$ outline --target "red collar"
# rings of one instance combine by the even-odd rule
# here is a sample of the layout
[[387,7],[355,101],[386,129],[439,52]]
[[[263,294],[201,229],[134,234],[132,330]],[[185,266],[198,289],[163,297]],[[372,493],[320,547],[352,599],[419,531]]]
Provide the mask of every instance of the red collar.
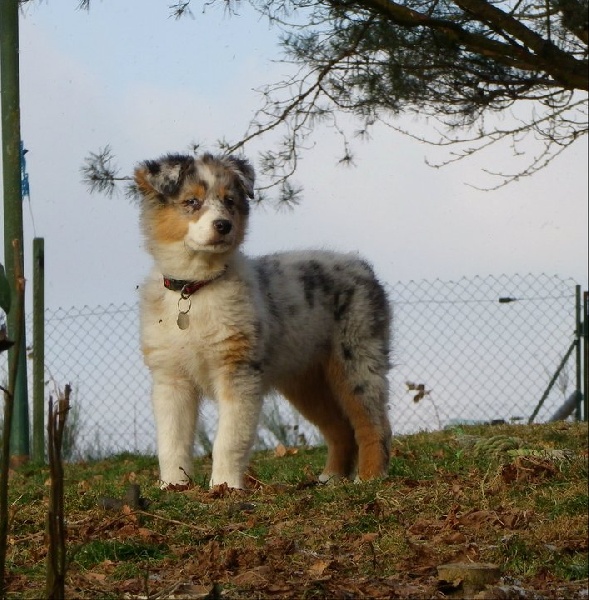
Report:
[[202,288],[220,278],[228,270],[226,265],[222,271],[210,279],[193,281],[172,279],[172,278],[163,277],[163,283],[166,288],[170,290],[180,292],[183,297],[187,298]]

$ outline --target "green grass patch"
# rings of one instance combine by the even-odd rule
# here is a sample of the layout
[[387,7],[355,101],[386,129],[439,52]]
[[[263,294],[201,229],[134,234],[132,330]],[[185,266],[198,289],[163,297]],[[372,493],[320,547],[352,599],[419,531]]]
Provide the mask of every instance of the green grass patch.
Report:
[[166,557],[166,547],[161,544],[154,545],[137,541],[103,540],[95,540],[89,542],[78,549],[74,556],[73,561],[84,568],[89,569],[98,564],[108,561],[119,563],[129,563],[144,562],[150,560],[158,560]]
[[566,556],[558,558],[555,562],[553,567],[553,571],[556,577],[560,579],[573,581],[580,580],[586,580],[589,576],[589,560],[587,555],[583,556],[573,556],[575,557]]

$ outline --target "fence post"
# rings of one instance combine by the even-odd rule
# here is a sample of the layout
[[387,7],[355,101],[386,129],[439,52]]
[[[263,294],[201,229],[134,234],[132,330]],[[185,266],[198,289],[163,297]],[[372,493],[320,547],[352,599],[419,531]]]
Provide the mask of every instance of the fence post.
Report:
[[581,333],[583,341],[583,393],[584,413],[583,418],[586,423],[589,419],[589,401],[588,397],[589,379],[589,296],[589,292],[585,291],[583,295],[583,321],[581,327]]
[[580,291],[582,287],[575,285],[575,324],[574,339],[566,353],[557,368],[545,391],[529,419],[528,424],[532,423],[543,405],[562,370],[571,356],[574,349],[575,351],[575,365],[576,369],[575,378],[575,390],[573,394],[570,398],[574,400],[575,404],[574,411],[576,420],[581,420],[581,404],[583,399],[583,395],[581,391],[581,342],[582,336]]
[[575,285],[575,321],[576,319],[575,335],[577,342],[575,354],[575,373],[576,377],[575,382],[575,393],[577,394],[578,400],[575,412],[575,420],[580,421],[582,420],[582,379],[582,350],[581,346],[582,334],[581,309],[581,285]]
[[[23,234],[21,172],[20,115],[18,52],[19,47],[18,30],[18,0],[3,0],[0,24],[0,73],[3,189],[4,219],[4,259],[8,279],[10,283],[13,297],[16,297],[15,283],[15,251],[13,245],[14,240],[20,249],[20,266],[22,271]],[[9,352],[9,366],[18,354],[19,359],[10,450],[13,465],[17,465],[29,459],[29,437],[26,346],[23,321],[22,335],[16,335],[15,311],[11,311],[7,318],[9,333],[16,338],[22,339],[22,346],[17,354],[13,347]]]
[[34,238],[33,243],[33,408],[32,457],[34,461],[40,463],[44,462],[45,454],[44,434],[45,430],[44,425],[45,353],[44,318],[45,309],[44,286],[44,238]]

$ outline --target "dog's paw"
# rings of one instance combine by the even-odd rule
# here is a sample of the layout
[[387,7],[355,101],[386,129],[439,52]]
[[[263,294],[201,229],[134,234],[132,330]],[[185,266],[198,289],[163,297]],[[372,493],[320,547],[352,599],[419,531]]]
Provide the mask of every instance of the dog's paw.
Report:
[[361,478],[358,474],[354,479],[354,484],[359,484],[373,482],[379,482],[384,481],[389,477],[385,472],[381,474],[375,475],[365,478]]
[[188,490],[194,487],[194,483],[191,481],[185,481],[187,482],[174,483],[160,482],[160,489],[163,491],[167,491],[180,492]]
[[222,475],[212,476],[210,480],[209,485],[211,489],[215,488],[219,486],[225,486],[232,489],[245,489],[246,487],[243,476],[234,474],[233,475],[225,476]]
[[340,482],[345,479],[342,475],[329,473],[322,473],[318,476],[318,480],[320,484],[336,484]]

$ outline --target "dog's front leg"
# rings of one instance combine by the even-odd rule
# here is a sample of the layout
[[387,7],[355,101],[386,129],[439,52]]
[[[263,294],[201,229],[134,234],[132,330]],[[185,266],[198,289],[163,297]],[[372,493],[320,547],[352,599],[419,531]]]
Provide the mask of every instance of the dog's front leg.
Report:
[[157,435],[158,455],[160,470],[160,477],[162,489],[177,487],[186,487],[190,484],[193,472],[193,448],[195,436],[197,415],[200,397],[194,386],[188,381],[174,374],[156,370],[153,374],[153,392],[152,397]]
[[259,382],[254,378],[247,381],[228,381],[222,388],[218,398],[219,419],[217,433],[213,447],[213,459],[212,474],[210,483],[211,487],[225,483],[231,488],[244,488],[244,476],[257,431],[258,423],[263,400]]

